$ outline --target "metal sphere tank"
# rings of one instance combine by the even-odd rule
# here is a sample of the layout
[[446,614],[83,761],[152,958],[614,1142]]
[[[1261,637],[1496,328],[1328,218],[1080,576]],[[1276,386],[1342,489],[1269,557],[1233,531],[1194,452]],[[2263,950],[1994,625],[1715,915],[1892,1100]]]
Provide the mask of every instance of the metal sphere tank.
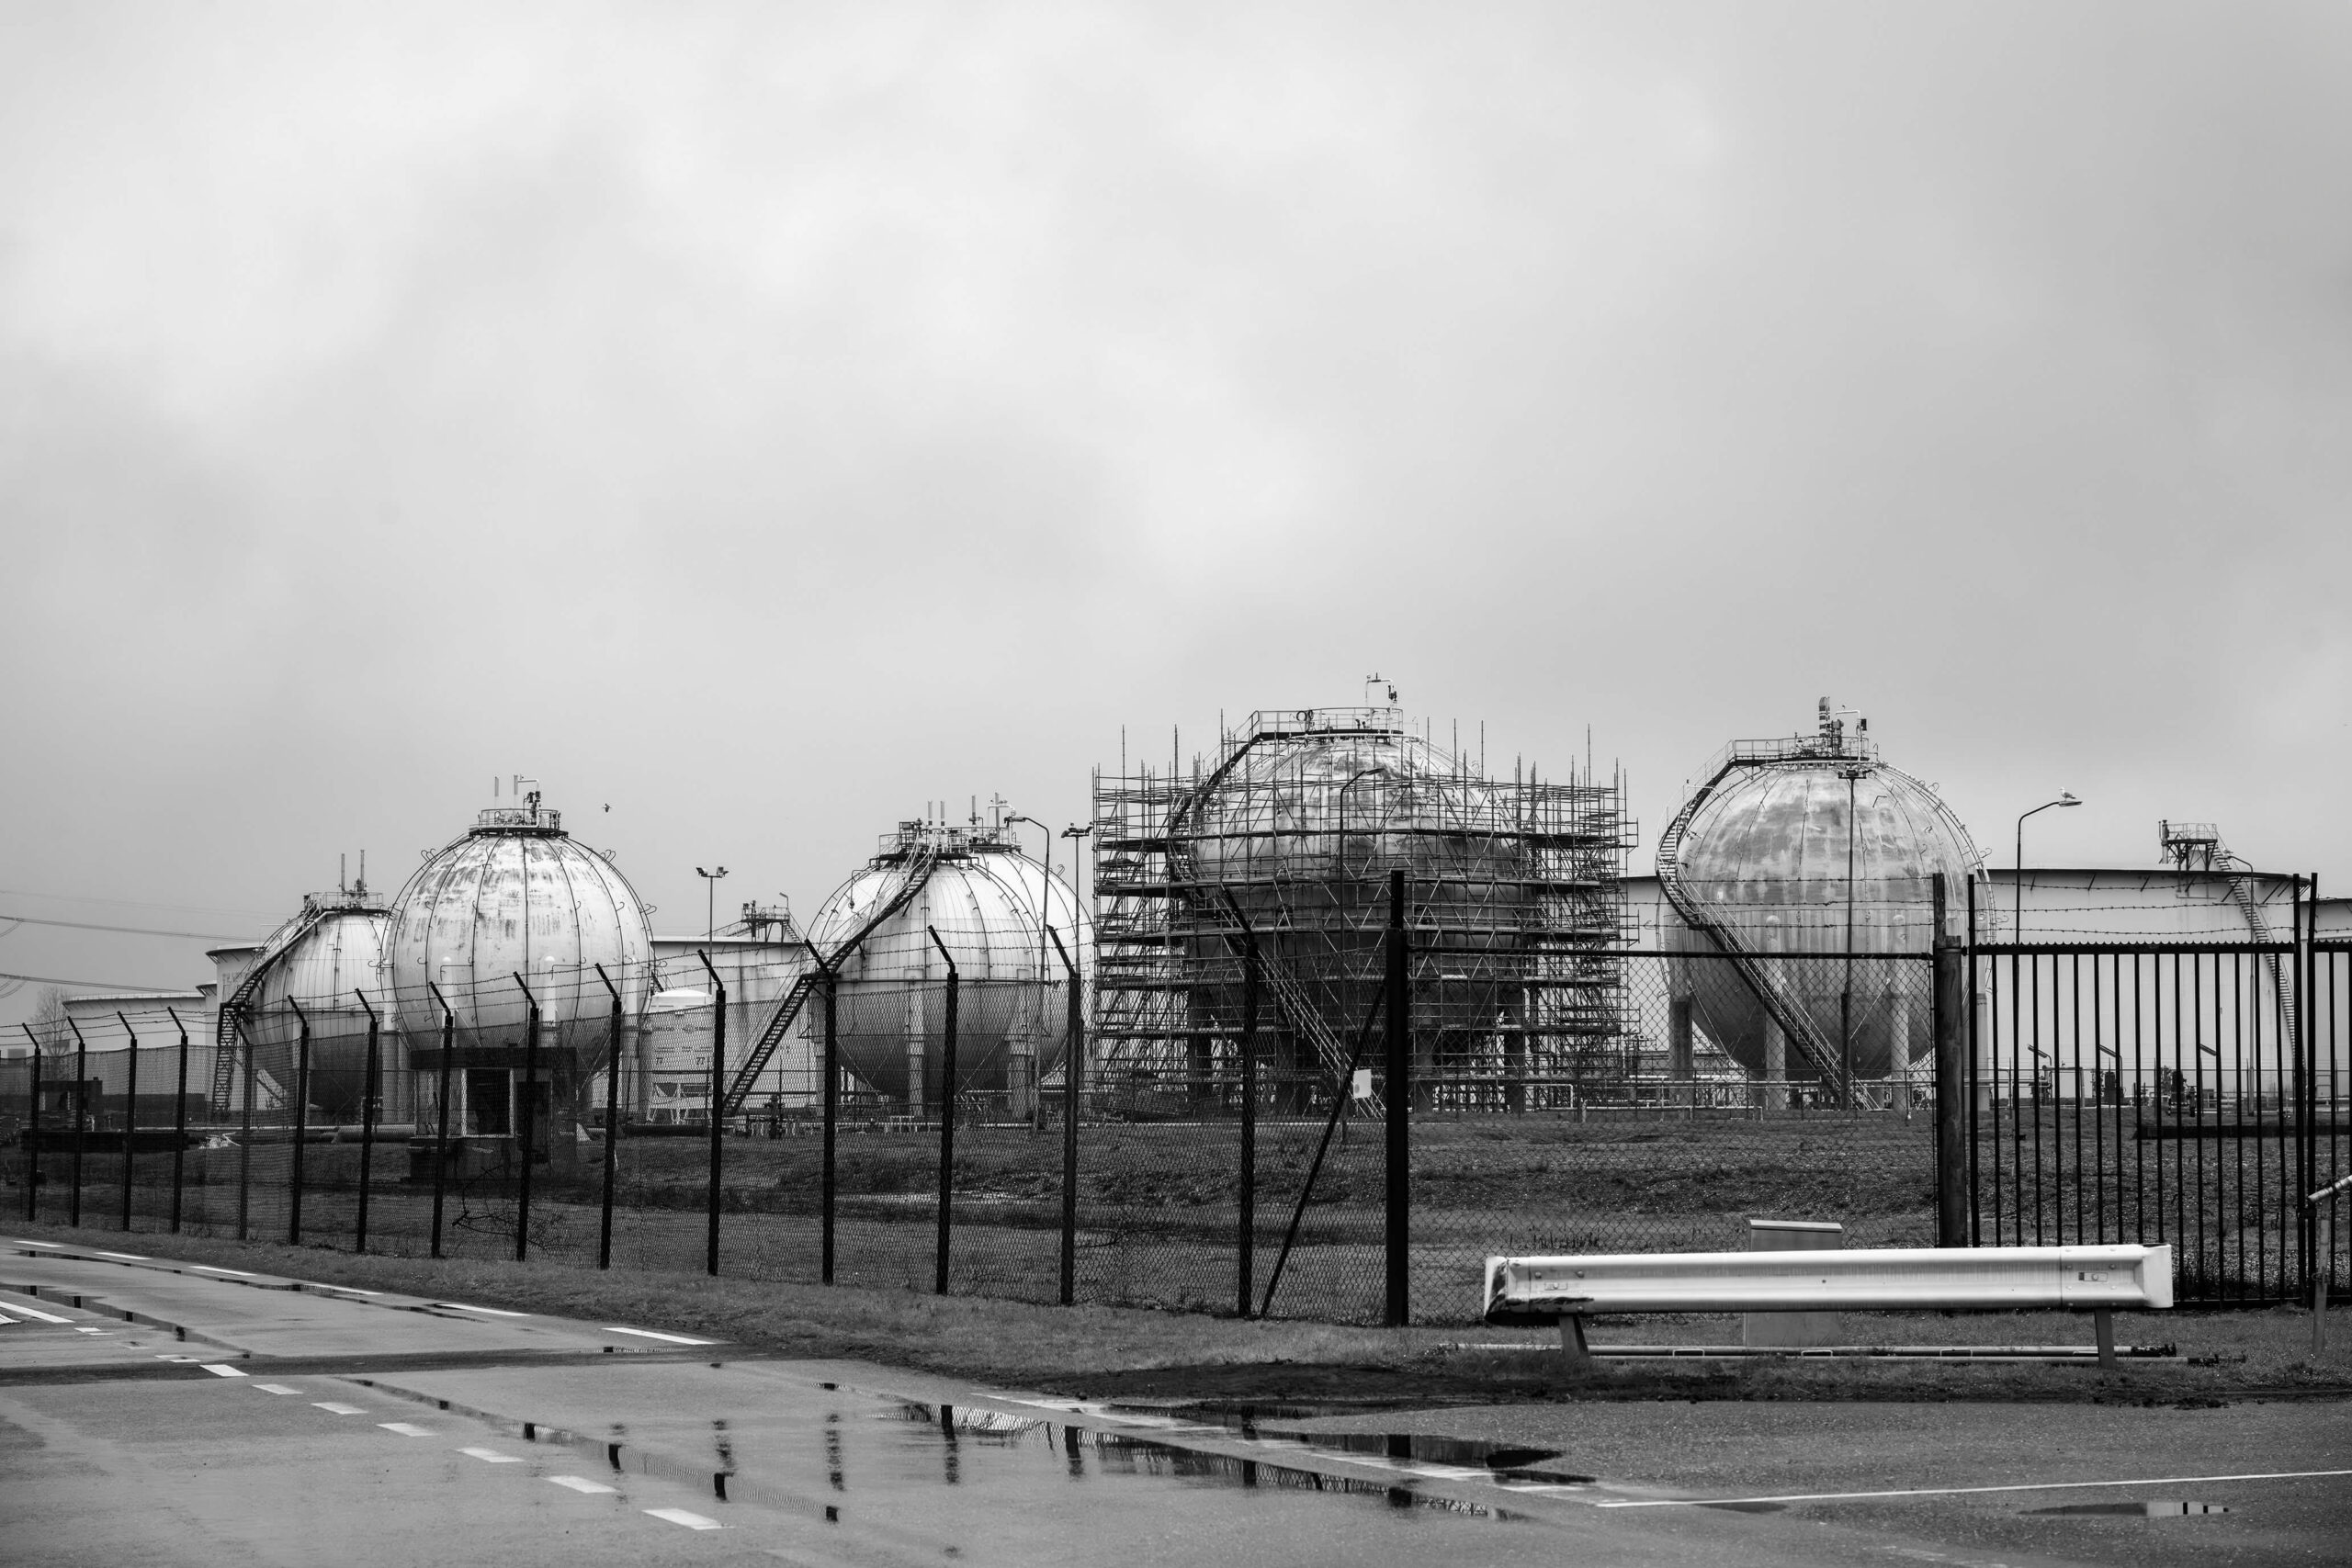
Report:
[[[1850,738],[1824,702],[1819,733],[1779,742],[1741,742],[1727,753],[1714,778],[1659,845],[1659,873],[1679,916],[1664,932],[1669,950],[1696,954],[1722,952],[1707,927],[1759,959],[1826,1043],[1850,1052],[1856,1079],[1884,1079],[1928,1056],[1932,1049],[1925,964],[1872,963],[1870,954],[1927,955],[1933,944],[1933,877],[1945,876],[1949,915],[1962,905],[1980,858],[1966,831],[1928,785],[1881,761],[1863,723]],[[1673,964],[1671,982],[1690,1002],[1694,1022],[1741,1066],[1767,1074],[1769,1014],[1757,995],[1724,961],[1690,959]],[[1823,1076],[1792,1042],[1783,1064],[1788,1079],[1807,1081]],[[1796,961],[1788,954],[1848,954],[1861,958]]]
[[600,964],[620,992],[625,1020],[643,1010],[652,938],[643,903],[609,859],[564,834],[558,811],[541,807],[534,794],[526,809],[485,809],[471,830],[428,858],[394,897],[388,945],[389,978],[411,1053],[437,1052],[443,1023],[442,1006],[429,987],[435,987],[452,1012],[460,1059],[475,1066],[520,1066],[527,1009],[517,974],[527,982],[541,1011],[541,1057],[560,1077],[598,1069],[607,1046],[613,998],[594,970]]
[[[383,1021],[379,1060],[386,1086],[399,1081],[388,1042],[394,1021],[381,963],[391,913],[384,901],[370,895],[363,882],[357,888],[306,895],[302,912],[272,935],[263,951],[277,950],[241,1013],[242,1032],[256,1052],[256,1066],[283,1080],[278,1089],[289,1104],[295,1089],[302,1013],[310,1027],[310,1109],[332,1122],[356,1122],[363,1118],[369,1008]],[[395,1108],[379,1106],[379,1116]]]
[[[814,950],[830,955],[873,926],[837,959],[836,1041],[845,1063],[870,1089],[914,1111],[937,1108],[943,1092],[946,964],[928,933],[934,928],[958,969],[957,1094],[1005,1095],[1012,1114],[1025,1114],[1038,1082],[1060,1063],[1067,1042],[1067,970],[1040,924],[1050,925],[1075,963],[1090,936],[1073,888],[995,830],[907,820],[879,840],[879,853],[829,897],[807,930]],[[919,874],[922,879],[899,908],[874,924]]]

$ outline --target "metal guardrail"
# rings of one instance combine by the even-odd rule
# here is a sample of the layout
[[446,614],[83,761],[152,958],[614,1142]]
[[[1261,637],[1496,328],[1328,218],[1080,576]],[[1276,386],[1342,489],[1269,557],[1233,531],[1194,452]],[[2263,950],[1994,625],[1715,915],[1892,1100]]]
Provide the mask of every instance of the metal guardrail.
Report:
[[2171,1247],[2112,1245],[1992,1248],[1914,1248],[1498,1258],[1487,1259],[1483,1315],[1489,1324],[1546,1324],[1592,1314],[1667,1312],[2168,1309],[2174,1298]]

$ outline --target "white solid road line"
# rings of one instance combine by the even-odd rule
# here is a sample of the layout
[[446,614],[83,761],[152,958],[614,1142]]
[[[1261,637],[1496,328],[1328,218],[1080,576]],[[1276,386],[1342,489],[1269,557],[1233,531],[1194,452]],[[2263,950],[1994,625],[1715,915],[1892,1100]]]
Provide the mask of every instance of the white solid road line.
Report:
[[681,1508],[665,1507],[644,1510],[648,1515],[696,1530],[716,1530],[723,1528],[718,1521]]
[[530,1314],[445,1302],[437,1302],[430,1304],[444,1308],[500,1316],[515,1318],[527,1317]]
[[1914,1496],[1932,1496],[2120,1487],[2212,1483],[2221,1482],[2352,1477],[2352,1469],[2298,1472],[2227,1473],[2116,1480],[2067,1482],[1706,1498],[1598,1501],[1593,1506],[1608,1508],[1720,1506],[1736,1504],[1856,1500]]
[[255,1391],[276,1395],[296,1395],[300,1391],[283,1384],[256,1382],[250,1385]]
[[34,1320],[55,1325],[69,1325],[73,1321],[66,1317],[53,1314],[12,1300],[8,1303],[9,1310]]
[[429,1429],[403,1422],[388,1422],[377,1424],[382,1428],[402,1436],[421,1438],[434,1435]]
[[4,1314],[0,1314],[0,1325],[10,1324],[17,1322],[17,1319],[10,1317]]
[[495,1450],[482,1447],[466,1447],[457,1451],[489,1463],[515,1463],[524,1462],[522,1457],[504,1453]]
[[236,1367],[220,1363],[201,1363],[206,1371],[225,1378],[243,1378],[249,1375]]
[[335,1402],[313,1402],[313,1407],[339,1416],[367,1414],[366,1408]]
[[583,1477],[571,1475],[556,1475],[544,1478],[550,1483],[582,1494],[598,1495],[616,1494],[617,1489],[610,1485]]
[[618,1333],[689,1346],[707,1346],[720,1342],[717,1341],[657,1331],[653,1331],[618,1325],[605,1325],[603,1331]]

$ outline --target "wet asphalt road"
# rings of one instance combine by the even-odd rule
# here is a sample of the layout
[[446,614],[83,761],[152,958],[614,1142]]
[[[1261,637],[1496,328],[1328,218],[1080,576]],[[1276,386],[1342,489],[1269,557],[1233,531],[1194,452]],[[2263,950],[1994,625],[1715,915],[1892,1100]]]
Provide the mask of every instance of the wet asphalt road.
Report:
[[[2352,1557],[2352,1476],[2017,1493],[1957,1493],[1950,1487],[2352,1468],[2352,1429],[2341,1404],[2247,1405],[2198,1412],[2052,1406],[1558,1404],[1298,1422],[1247,1433],[863,1365],[752,1359],[656,1324],[600,1325],[323,1287],[1,1242],[0,1540],[7,1560],[62,1564],[777,1562],[868,1564],[1119,1562],[1125,1564],[1388,1563],[2339,1562]],[[2048,1506],[2190,1495],[2236,1510],[2191,1519],[2040,1515]],[[1928,1495],[1690,1506],[1688,1501],[1928,1488]]]

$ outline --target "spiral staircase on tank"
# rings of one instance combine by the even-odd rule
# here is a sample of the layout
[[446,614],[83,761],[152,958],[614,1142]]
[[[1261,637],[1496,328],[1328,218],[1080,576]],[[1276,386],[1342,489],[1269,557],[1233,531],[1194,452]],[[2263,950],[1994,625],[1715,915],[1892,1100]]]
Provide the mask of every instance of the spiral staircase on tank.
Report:
[[[2163,856],[2182,871],[2210,871],[2226,875],[2229,900],[2237,908],[2254,943],[2273,944],[2278,941],[2253,887],[2254,866],[2222,841],[2217,825],[2208,822],[2175,822],[2165,818],[2158,823]],[[2300,1040],[2297,999],[2293,976],[2276,952],[2263,953],[2261,961],[2267,972],[2278,1010],[2283,1040]]]
[[243,1041],[243,1012],[269,975],[292,949],[333,911],[321,899],[306,898],[301,912],[267,939],[262,953],[231,995],[218,1009],[210,1104],[215,1115],[224,1115],[232,1109],[238,1053],[236,1048]]
[[[1747,769],[1769,765],[1778,758],[1758,752],[1754,743],[1741,743],[1726,752],[1705,783],[1690,795],[1661,836],[1657,852],[1657,870],[1666,899],[1687,926],[1705,935],[1727,960],[1791,1045],[1812,1065],[1843,1102],[1850,1091],[1837,1045],[1823,1033],[1801,1001],[1791,993],[1773,965],[1746,944],[1734,928],[1715,919],[1683,881],[1678,854],[1691,820],[1726,779]],[[1804,761],[1819,762],[1818,753],[1804,753]]]
[[723,1092],[721,1115],[740,1114],[762,1073],[765,1070],[816,987],[884,923],[907,907],[921,892],[939,862],[941,845],[926,838],[913,849],[900,887],[855,931],[792,982]]

